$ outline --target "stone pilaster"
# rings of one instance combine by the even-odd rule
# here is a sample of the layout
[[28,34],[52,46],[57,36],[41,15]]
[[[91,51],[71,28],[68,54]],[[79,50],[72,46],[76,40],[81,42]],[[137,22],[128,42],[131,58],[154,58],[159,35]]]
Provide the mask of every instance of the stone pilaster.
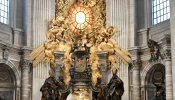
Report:
[[3,59],[7,60],[9,56],[9,51],[11,47],[9,46],[5,46],[3,49]]
[[19,39],[21,39],[20,35],[23,31],[20,29],[14,29],[14,45],[20,46],[18,45],[20,45],[22,40]]
[[144,28],[146,29],[141,29],[137,31],[137,32],[139,36],[139,40],[142,42],[138,43],[138,45],[143,46],[147,46],[148,38],[148,36],[149,28]]
[[55,78],[58,79],[59,79],[59,76],[62,76],[62,70],[63,64],[59,64],[61,63],[58,64],[57,63],[54,71],[55,73]]
[[29,100],[29,76],[30,64],[30,60],[24,60],[21,62],[22,66],[21,71],[22,69],[21,78],[22,78],[21,83],[22,87],[21,88],[21,100]]
[[166,82],[165,80],[166,86],[166,100],[173,100],[173,93],[172,78],[172,66],[171,55],[171,51],[170,50],[166,50],[164,53],[165,68],[165,76]]
[[133,100],[141,100],[141,96],[140,85],[140,73],[141,61],[139,60],[133,60],[132,64],[133,72]]
[[55,73],[55,78],[58,79],[60,75],[61,77],[62,75],[62,69],[63,65],[62,62],[61,57],[63,57],[65,52],[63,51],[56,51],[54,52],[55,58],[55,62],[56,66],[55,64],[55,69],[53,69]]
[[[106,85],[111,78],[111,74],[112,75],[111,73],[106,73],[108,72],[107,65],[106,60],[107,62],[107,56],[108,52],[106,51],[98,51],[97,54],[99,58],[99,65],[98,65],[100,69],[102,77],[102,81],[105,82]],[[110,78],[108,78],[109,76]]]

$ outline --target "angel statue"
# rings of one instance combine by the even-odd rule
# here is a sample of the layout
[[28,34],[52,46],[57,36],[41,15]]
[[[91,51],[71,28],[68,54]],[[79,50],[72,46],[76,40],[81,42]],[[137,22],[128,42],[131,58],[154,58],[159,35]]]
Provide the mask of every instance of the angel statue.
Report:
[[149,39],[147,45],[148,43],[148,46],[150,49],[151,56],[150,61],[155,61],[159,59],[159,56],[162,60],[163,57],[162,57],[160,49],[161,49],[161,48],[158,43],[153,40]]

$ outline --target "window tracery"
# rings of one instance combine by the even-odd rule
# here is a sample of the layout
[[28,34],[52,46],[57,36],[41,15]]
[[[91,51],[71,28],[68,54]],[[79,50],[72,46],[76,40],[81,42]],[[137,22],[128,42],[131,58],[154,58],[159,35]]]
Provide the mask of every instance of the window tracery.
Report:
[[153,23],[152,24],[154,25],[169,19],[170,17],[170,7],[169,0],[152,0],[152,12],[153,22],[152,20]]
[[9,24],[8,23],[9,14],[8,16],[9,13],[9,0],[0,0],[0,22],[5,24]]

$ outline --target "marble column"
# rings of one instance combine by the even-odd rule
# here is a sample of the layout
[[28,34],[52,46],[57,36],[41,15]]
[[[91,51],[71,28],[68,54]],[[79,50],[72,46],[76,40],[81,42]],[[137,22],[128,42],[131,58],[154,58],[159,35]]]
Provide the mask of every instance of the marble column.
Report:
[[139,60],[135,60],[132,62],[133,74],[133,100],[141,100],[141,96],[140,85],[140,73],[141,61]]
[[13,29],[14,33],[14,45],[19,46],[21,42],[20,38],[21,40],[20,35],[23,31],[21,30],[23,29]]
[[22,61],[22,66],[21,71],[22,69],[21,78],[22,78],[21,83],[21,87],[22,85],[21,90],[21,100],[29,100],[29,76],[30,62],[29,60],[26,60]]
[[172,78],[172,65],[171,56],[171,52],[172,51],[169,50],[165,51],[164,55],[165,59],[164,57],[165,65],[165,76],[166,82],[165,80],[166,86],[166,100],[173,100],[173,93]]
[[[171,35],[171,46],[172,60],[172,70],[175,70],[175,33],[174,35],[175,31],[175,0],[170,0],[170,13],[171,11],[170,18],[170,29],[171,33],[170,31]],[[172,72],[173,82],[173,92],[174,90],[173,95],[174,100],[175,100],[175,71]]]

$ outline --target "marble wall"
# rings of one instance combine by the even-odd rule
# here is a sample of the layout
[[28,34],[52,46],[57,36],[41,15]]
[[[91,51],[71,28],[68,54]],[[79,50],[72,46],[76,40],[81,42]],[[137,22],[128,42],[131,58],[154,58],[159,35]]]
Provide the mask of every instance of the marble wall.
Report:
[[[134,16],[136,12],[135,11],[135,0],[106,0],[107,6],[107,23],[108,27],[110,25],[114,26],[118,28],[120,32],[116,33],[113,37],[117,42],[119,45],[126,49],[129,47],[133,47],[135,43],[134,39],[135,35],[135,16]],[[128,66],[127,66],[123,63],[122,63],[118,66],[120,66],[120,69],[118,73],[118,76],[123,80],[124,84],[125,91],[123,96],[122,99],[125,100],[129,100],[129,79],[128,70]],[[108,73],[108,80],[112,76],[110,70]]]
[[175,100],[175,45],[174,47],[175,43],[175,1],[174,0],[170,0],[170,13],[171,11],[170,18],[170,25],[171,29],[170,27],[171,31],[171,46],[172,60],[172,70],[173,78],[172,76],[173,80],[173,97],[174,99],[172,100]]
[[[44,43],[45,40],[46,42],[46,34],[48,30],[48,21],[53,18],[54,18],[55,10],[55,0],[33,0],[32,9],[33,9],[32,16],[32,34],[33,39],[32,40],[32,46],[35,48],[40,45]],[[33,68],[33,99],[31,100],[37,100],[41,99],[41,92],[39,91],[41,86],[42,86],[46,78],[48,78],[49,75],[48,72],[50,68],[49,65],[43,63],[39,63],[36,67]],[[29,44],[30,46],[30,43]]]

